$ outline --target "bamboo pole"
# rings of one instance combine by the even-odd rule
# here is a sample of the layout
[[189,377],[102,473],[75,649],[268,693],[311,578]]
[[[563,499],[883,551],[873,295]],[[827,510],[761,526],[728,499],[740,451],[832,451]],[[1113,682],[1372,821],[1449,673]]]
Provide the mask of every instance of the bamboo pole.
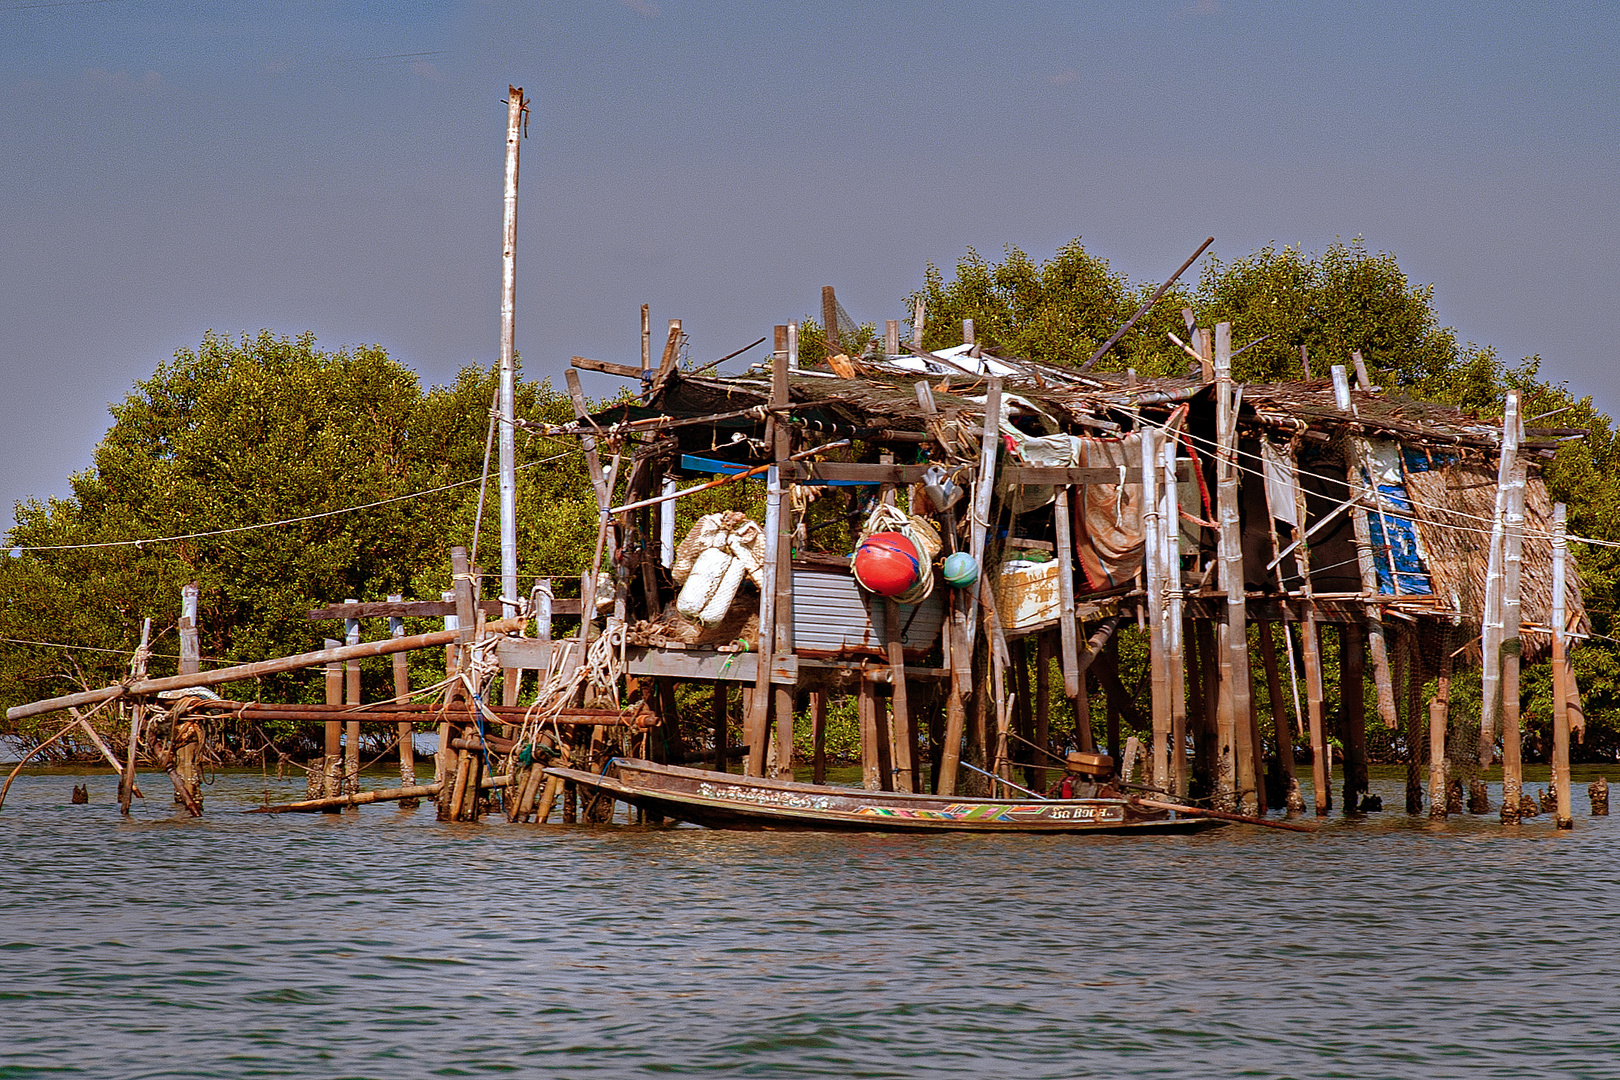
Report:
[[[770,668],[794,656],[794,614],[792,556],[792,536],[794,528],[791,502],[780,489],[777,496],[780,502],[777,516],[774,619],[775,627]],[[773,709],[776,727],[776,778],[783,780],[793,780],[794,722],[796,707],[796,685],[773,683]],[[799,368],[799,323],[788,323],[788,345],[786,355],[778,362],[773,362],[772,404],[781,410],[789,406],[788,372]],[[794,436],[792,425],[780,420],[775,425],[774,447],[779,488],[782,467],[792,460]],[[901,703],[903,704],[903,663],[899,670]]]
[[500,364],[499,369],[499,498],[501,553],[501,591],[504,618],[517,615],[515,603],[519,595],[516,514],[515,419],[514,393],[516,372],[515,327],[517,212],[520,148],[527,105],[521,87],[509,86],[504,185]]
[[193,580],[182,588],[182,612],[179,624],[180,654],[178,671],[183,674],[193,674],[200,670],[200,649],[198,619],[199,584]]
[[[406,717],[397,721],[398,754],[400,783],[402,788],[415,786],[414,725],[412,718]],[[394,701],[401,704],[409,702],[410,696],[408,657],[406,653],[398,652],[392,655],[392,673],[395,696]],[[389,636],[393,641],[405,637],[403,617],[394,616],[389,618]],[[401,808],[412,809],[420,805],[417,799],[407,797],[400,801]],[[399,602],[404,601],[402,593],[389,596],[390,601]]]
[[1164,535],[1160,520],[1162,505],[1158,497],[1159,478],[1151,463],[1158,459],[1159,430],[1145,424],[1139,431],[1141,460],[1145,590],[1150,649],[1152,739],[1149,760],[1151,784],[1162,790],[1170,790],[1171,684],[1167,637],[1164,626],[1165,597],[1164,562],[1161,551]]
[[[766,549],[762,578],[769,586],[761,590],[759,613],[759,665],[750,710],[745,722],[744,737],[749,748],[744,767],[744,776],[764,776],[767,757],[766,746],[774,697],[769,674],[776,652],[775,636],[777,621],[775,612],[779,580],[777,565],[781,550],[779,539],[782,502],[780,467],[774,460],[767,468],[767,485],[764,530]],[[776,326],[777,349],[773,352],[770,400],[774,406],[780,398],[785,404],[788,327],[784,324]],[[766,421],[766,443],[774,453],[779,422],[773,411]]]
[[1257,806],[1249,722],[1251,703],[1245,588],[1242,553],[1237,460],[1237,421],[1231,372],[1230,323],[1221,322],[1215,327],[1214,359],[1218,446],[1217,461],[1217,496],[1219,523],[1220,582],[1226,597],[1226,619],[1221,633],[1220,694],[1217,713],[1219,744],[1217,767],[1217,804],[1251,814]]
[[[358,717],[351,717],[345,724],[344,769],[344,793],[353,794],[359,790],[360,747],[360,722]],[[346,660],[345,703],[351,707],[361,705],[361,671],[358,657]],[[345,644],[351,646],[361,643],[360,619],[345,619]],[[350,598],[347,603],[358,603],[357,598]]]
[[1187,703],[1185,658],[1183,589],[1180,546],[1180,518],[1177,474],[1178,438],[1174,430],[1168,432],[1161,448],[1163,474],[1161,524],[1163,535],[1161,550],[1167,601],[1164,630],[1166,635],[1169,668],[1170,730],[1170,768],[1171,790],[1179,797],[1186,797],[1189,789],[1186,744]]
[[1566,666],[1567,658],[1566,568],[1567,550],[1567,512],[1565,503],[1559,502],[1553,506],[1552,567],[1552,610],[1553,753],[1552,770],[1556,803],[1555,828],[1571,829],[1573,825],[1570,779],[1570,753],[1569,690]]
[[1527,466],[1522,460],[1516,460],[1511,475],[1506,507],[1503,553],[1501,680],[1501,707],[1503,754],[1503,799],[1500,817],[1504,824],[1519,820],[1523,781],[1521,750],[1520,697],[1522,548],[1524,529],[1524,510]]
[[1065,696],[1074,699],[1081,692],[1078,659],[1078,638],[1073,573],[1074,546],[1072,536],[1071,488],[1066,484],[1056,489],[1054,508],[1054,534],[1058,567],[1060,652]]
[[1496,724],[1501,704],[1501,652],[1504,630],[1502,615],[1503,565],[1508,494],[1521,433],[1520,396],[1518,390],[1508,390],[1505,400],[1496,493],[1488,558],[1482,634],[1482,702],[1478,760],[1482,766],[1489,766],[1494,758]]
[[310,812],[321,812],[385,801],[403,801],[437,796],[443,785],[437,783],[425,785],[415,785],[340,795],[334,797],[300,801],[253,808],[242,812],[258,814],[268,814]]

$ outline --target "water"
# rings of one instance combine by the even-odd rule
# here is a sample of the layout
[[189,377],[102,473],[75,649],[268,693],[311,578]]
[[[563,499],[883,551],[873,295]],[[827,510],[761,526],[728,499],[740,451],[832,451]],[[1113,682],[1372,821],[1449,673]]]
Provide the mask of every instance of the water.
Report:
[[[664,829],[437,824],[429,805],[413,813],[376,805],[342,816],[240,816],[264,788],[258,774],[221,775],[200,821],[171,815],[165,777],[148,775],[133,821],[119,820],[110,777],[92,777],[89,806],[68,805],[71,775],[21,776],[0,813],[0,1077],[418,1077],[514,1073],[551,1077],[740,1076],[773,1077],[1612,1077],[1620,1074],[1620,1022],[1611,1009],[1620,919],[1615,864],[1620,819],[1578,816],[1574,833],[1555,833],[1545,816],[1512,831],[1468,817],[1438,827],[1391,812],[1308,836],[1245,827],[1167,838],[821,836]],[[1388,806],[1400,805],[1398,781],[1375,781]],[[271,781],[276,797],[301,797],[302,783]]]

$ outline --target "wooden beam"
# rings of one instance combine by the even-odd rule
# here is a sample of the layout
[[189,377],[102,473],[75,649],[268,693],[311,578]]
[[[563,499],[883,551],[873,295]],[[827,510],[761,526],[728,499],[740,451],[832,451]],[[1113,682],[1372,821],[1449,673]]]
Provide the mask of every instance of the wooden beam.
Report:
[[579,369],[593,371],[633,379],[640,381],[644,369],[639,367],[591,359],[585,357],[573,356],[570,362],[572,367]]

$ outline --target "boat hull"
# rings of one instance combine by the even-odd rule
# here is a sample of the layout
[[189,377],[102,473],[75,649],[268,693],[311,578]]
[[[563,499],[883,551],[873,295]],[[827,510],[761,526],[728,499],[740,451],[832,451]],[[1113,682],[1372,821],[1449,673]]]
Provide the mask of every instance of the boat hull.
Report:
[[600,774],[565,768],[547,768],[548,773],[665,817],[715,829],[877,832],[1176,833],[1198,831],[1222,824],[1208,819],[1174,817],[1165,812],[1138,807],[1123,799],[1018,800],[920,795],[805,784],[616,758]]

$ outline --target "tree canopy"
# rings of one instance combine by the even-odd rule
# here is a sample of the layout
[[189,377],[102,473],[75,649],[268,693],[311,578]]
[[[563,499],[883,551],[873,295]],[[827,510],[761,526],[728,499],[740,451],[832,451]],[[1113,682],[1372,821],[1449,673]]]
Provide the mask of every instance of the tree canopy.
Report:
[[[333,629],[307,620],[310,608],[352,598],[377,601],[392,593],[430,597],[449,585],[447,547],[471,544],[495,377],[490,371],[465,367],[452,385],[422,389],[414,373],[375,346],[325,353],[308,334],[292,339],[267,332],[237,341],[210,333],[196,350],[182,349],[111,409],[113,422],[87,469],[71,478],[71,497],[20,504],[8,544],[23,551],[0,559],[0,636],[14,640],[0,649],[0,697],[8,705],[59,692],[66,686],[112,682],[137,642],[143,616],[155,616],[154,635],[169,633],[182,585],[198,581],[202,655],[228,663],[315,649]],[[595,538],[595,504],[577,458],[577,441],[536,441],[518,437],[519,467],[562,453],[556,464],[524,469],[519,541],[524,574],[577,571],[575,552]],[[520,415],[557,423],[573,415],[566,397],[520,378],[516,404]],[[288,676],[265,692],[295,700],[315,692],[308,677]],[[153,673],[174,671],[175,640],[171,634],[154,648]],[[481,551],[499,551],[492,482]],[[71,642],[81,649],[70,654],[17,641]]]

